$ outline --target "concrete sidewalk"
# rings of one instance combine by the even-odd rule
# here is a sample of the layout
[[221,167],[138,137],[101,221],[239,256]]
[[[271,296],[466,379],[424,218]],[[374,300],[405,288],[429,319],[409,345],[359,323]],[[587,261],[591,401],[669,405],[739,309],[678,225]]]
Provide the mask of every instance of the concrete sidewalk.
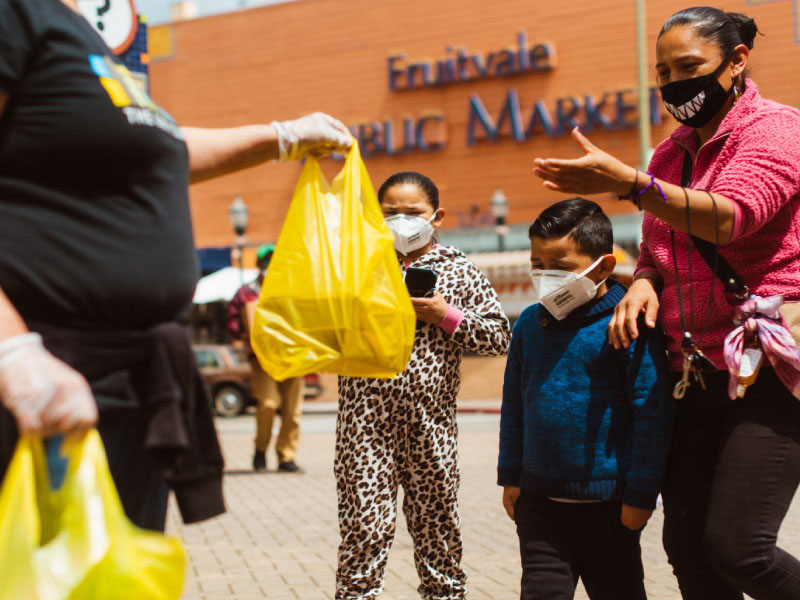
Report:
[[[190,559],[184,600],[333,599],[338,539],[335,486],[333,476],[334,419],[330,414],[305,416],[298,461],[306,471],[303,475],[276,474],[274,456],[269,456],[271,472],[255,475],[250,468],[254,426],[252,416],[217,421],[227,463],[225,485],[228,513],[206,523],[190,526],[181,525],[177,510],[171,507],[168,530],[184,539]],[[513,600],[519,597],[520,566],[516,534],[501,505],[501,491],[495,484],[498,420],[497,414],[459,414],[462,484],[460,494],[465,554],[463,563],[468,575],[469,600]],[[662,515],[658,510],[643,534],[642,542],[649,600],[678,600],[680,595],[660,543]],[[418,579],[413,564],[411,543],[401,514],[387,569],[386,589],[380,600],[417,600]],[[778,540],[782,547],[796,555],[800,554],[800,504],[797,500],[789,512]],[[586,596],[581,588],[575,598],[585,600]]]

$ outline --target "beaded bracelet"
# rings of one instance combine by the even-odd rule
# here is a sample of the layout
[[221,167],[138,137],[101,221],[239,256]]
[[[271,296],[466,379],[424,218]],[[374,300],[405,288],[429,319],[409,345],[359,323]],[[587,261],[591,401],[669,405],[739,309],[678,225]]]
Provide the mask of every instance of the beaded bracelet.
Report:
[[627,195],[623,196],[618,196],[618,200],[632,200],[636,192],[636,188],[638,184],[638,180],[639,172],[638,168],[635,168],[636,173],[634,181],[630,190]]
[[638,185],[638,179],[640,171],[635,167],[635,178],[631,188],[627,195],[623,196],[618,196],[618,200],[628,200],[632,202],[640,211],[642,210],[640,201],[636,189]]

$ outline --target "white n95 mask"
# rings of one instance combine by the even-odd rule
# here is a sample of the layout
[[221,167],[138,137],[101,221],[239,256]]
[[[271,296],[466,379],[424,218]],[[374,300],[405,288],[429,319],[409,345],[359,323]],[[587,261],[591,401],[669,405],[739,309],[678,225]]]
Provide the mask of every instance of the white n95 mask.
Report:
[[424,247],[431,239],[435,230],[431,224],[436,219],[436,213],[435,213],[428,221],[421,217],[401,214],[394,215],[385,219],[388,226],[394,235],[394,248],[403,255],[407,255],[414,251]]
[[585,276],[601,262],[603,257],[601,257],[580,274],[561,270],[545,270],[531,269],[530,274],[534,288],[535,302],[539,302],[558,320],[564,319],[570,312],[594,299],[598,289],[605,279],[596,284]]

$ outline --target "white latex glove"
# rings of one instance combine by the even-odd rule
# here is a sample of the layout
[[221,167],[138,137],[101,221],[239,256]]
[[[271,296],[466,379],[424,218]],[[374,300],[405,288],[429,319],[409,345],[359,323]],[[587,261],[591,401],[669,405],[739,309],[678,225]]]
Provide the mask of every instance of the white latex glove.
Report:
[[43,346],[41,336],[35,333],[26,333],[9,338],[0,342],[0,401],[14,415],[21,433],[30,434],[49,435],[91,427],[97,420],[98,416],[96,403],[86,380],[76,371],[49,353]]
[[336,151],[349,149],[352,145],[353,139],[347,127],[336,119],[324,113],[318,112],[294,120],[280,122],[274,121],[270,124],[276,129],[279,151],[279,161],[283,162],[300,159],[307,156],[320,157]]

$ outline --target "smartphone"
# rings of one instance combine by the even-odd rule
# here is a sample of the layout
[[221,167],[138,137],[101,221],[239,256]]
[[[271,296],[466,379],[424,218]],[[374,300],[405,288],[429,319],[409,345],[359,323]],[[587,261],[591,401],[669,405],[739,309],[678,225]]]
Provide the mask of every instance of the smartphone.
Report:
[[404,279],[411,297],[431,297],[435,291],[438,278],[438,272],[432,269],[424,268],[408,267],[404,273]]

